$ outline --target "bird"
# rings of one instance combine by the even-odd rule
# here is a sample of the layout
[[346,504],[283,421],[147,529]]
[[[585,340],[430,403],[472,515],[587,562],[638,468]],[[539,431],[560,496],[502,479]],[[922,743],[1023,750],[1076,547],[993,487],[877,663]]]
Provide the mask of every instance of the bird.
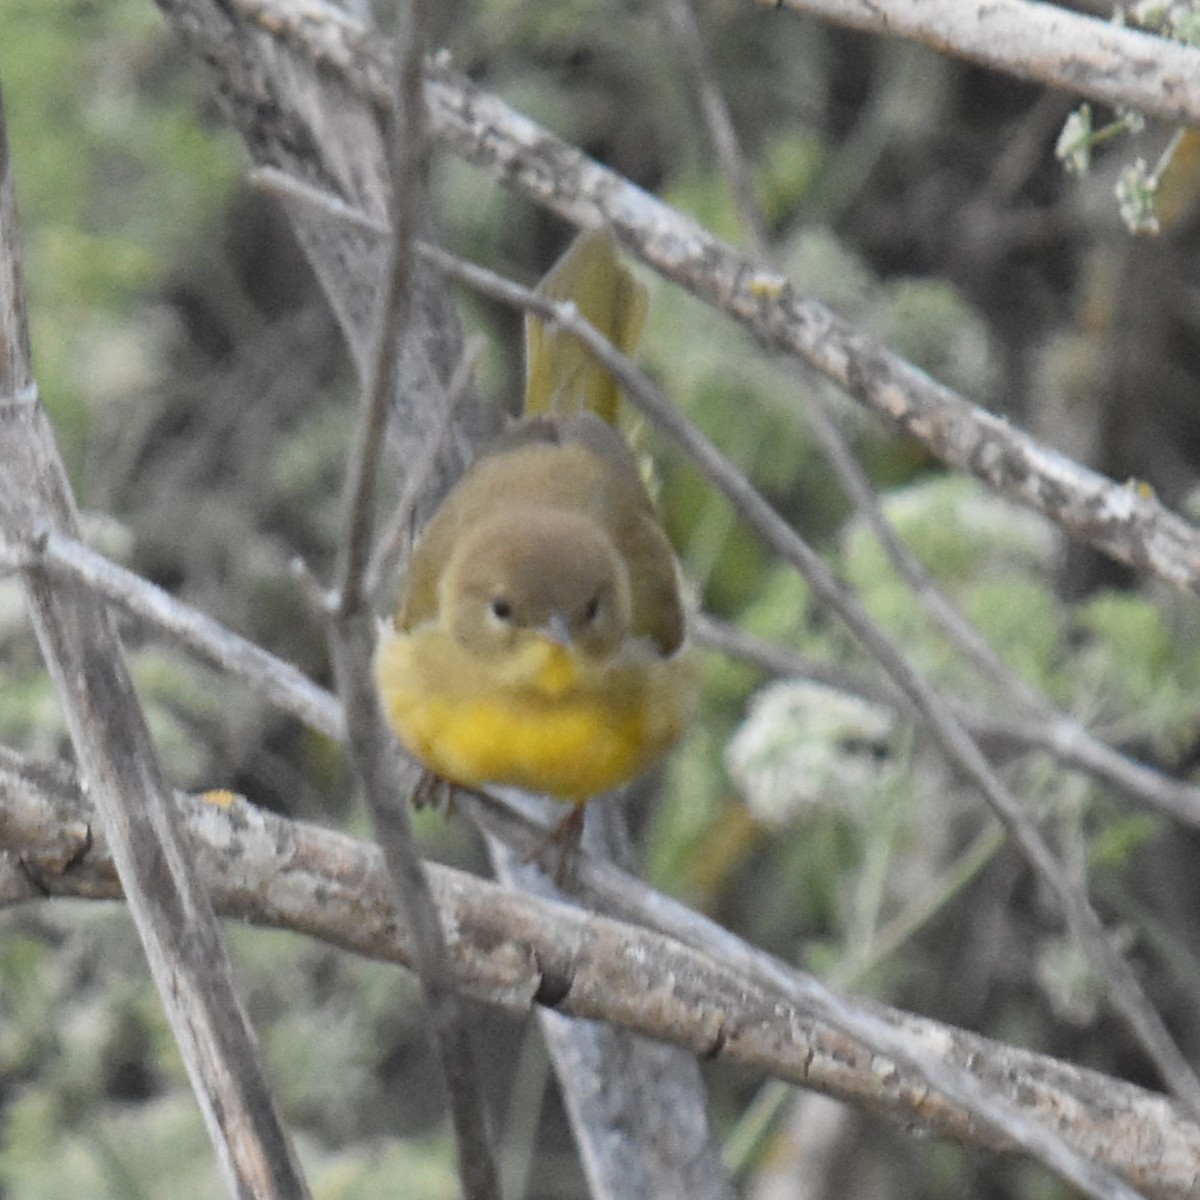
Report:
[[[543,793],[572,806],[557,830],[577,839],[586,801],[631,781],[661,759],[681,735],[695,705],[697,682],[678,564],[633,451],[616,425],[620,389],[609,373],[568,333],[529,314],[526,331],[526,392],[523,416],[476,460],[430,519],[413,552],[391,621],[383,624],[375,659],[375,677],[386,718],[405,748],[433,775],[460,786],[508,785]],[[541,294],[568,301],[624,351],[631,352],[639,337],[647,305],[645,289],[619,260],[612,232],[602,229],[581,234],[538,287]]]

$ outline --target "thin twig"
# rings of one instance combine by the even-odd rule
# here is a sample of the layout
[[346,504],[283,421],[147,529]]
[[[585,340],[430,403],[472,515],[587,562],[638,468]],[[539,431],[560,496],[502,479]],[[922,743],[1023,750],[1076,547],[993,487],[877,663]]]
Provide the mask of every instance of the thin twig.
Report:
[[254,693],[331,739],[342,740],[341,712],[335,699],[296,668],[155,585],[75,539],[43,525],[36,528],[26,544],[7,555],[0,547],[0,561],[22,569],[37,564],[56,577],[81,583],[97,596],[182,646],[198,658],[246,685]]
[[705,124],[725,178],[731,190],[740,219],[756,256],[765,259],[768,246],[766,228],[750,170],[742,150],[723,92],[715,78],[691,0],[663,0],[669,22],[693,83]]
[[906,697],[887,681],[870,678],[860,670],[812,658],[791,647],[750,633],[726,621],[704,612],[697,612],[690,617],[689,631],[698,645],[735,660],[743,662],[772,677],[806,679],[855,695],[871,702],[912,713],[913,707]]
[[885,961],[944,909],[948,899],[962,891],[980,872],[1004,845],[1006,840],[1003,830],[997,822],[989,820],[987,825],[926,890],[878,931],[868,944],[855,950],[838,962],[831,975],[832,982],[839,987],[849,987],[861,980],[878,965]]
[[[422,174],[424,137],[420,103],[414,107],[405,70],[401,62],[389,141],[393,187],[393,235],[388,242],[388,267],[376,333],[376,353],[348,474],[346,532],[339,559],[334,613],[341,616],[358,611],[364,603],[364,580],[369,560],[375,495],[391,400],[397,389],[400,350],[412,307],[412,253],[418,196],[408,176]],[[401,12],[415,14],[422,10],[423,0],[415,0]],[[404,147],[411,145],[414,162],[403,163]]]
[[868,525],[893,567],[946,637],[983,676],[1006,693],[1020,707],[1046,718],[1054,711],[1048,699],[1009,667],[957,608],[901,538],[883,512],[878,497],[836,423],[826,398],[818,387],[810,392],[806,412],[812,430],[826,458],[859,515]]
[[383,525],[367,569],[365,590],[368,597],[376,597],[402,554],[405,542],[412,534],[411,526],[416,510],[429,482],[445,439],[450,431],[461,400],[467,395],[474,371],[485,346],[484,338],[477,335],[468,339],[454,374],[447,386],[444,404],[436,422],[427,434],[416,461],[408,464],[403,490],[391,514]]
[[[867,522],[892,564],[929,614],[970,663],[1010,695],[1018,705],[1044,716],[1050,711],[1049,701],[1012,671],[949,600],[886,519],[873,488],[839,428],[819,386],[809,390],[808,420],[822,451],[859,515]],[[710,141],[717,153],[721,169],[738,200],[739,214],[761,260],[772,263],[760,208],[751,185],[740,142],[722,92],[712,71],[689,0],[665,0],[680,46],[690,67]]]
[[391,231],[386,282],[377,324],[376,354],[364,400],[360,429],[348,470],[345,531],[332,614],[331,639],[335,676],[345,714],[351,753],[398,902],[414,934],[426,1015],[447,1088],[461,1183],[467,1200],[499,1200],[499,1183],[464,1006],[458,992],[442,926],[414,840],[401,781],[399,748],[385,727],[370,668],[374,645],[374,623],[365,591],[380,459],[392,402],[398,391],[400,348],[414,330],[414,240],[423,218],[428,166],[423,87],[423,60],[426,19],[426,0],[413,0],[397,9],[395,89],[391,105],[388,144]]

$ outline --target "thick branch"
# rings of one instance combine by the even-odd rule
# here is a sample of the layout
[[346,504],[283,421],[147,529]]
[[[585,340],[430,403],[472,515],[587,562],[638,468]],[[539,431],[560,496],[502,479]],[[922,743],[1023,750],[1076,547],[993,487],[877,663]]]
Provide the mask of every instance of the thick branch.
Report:
[[1057,5],[1026,0],[756,0],[762,6],[812,14],[840,24],[885,35],[913,38],[938,50],[1023,78],[1038,81],[1117,107],[1128,107],[1181,124],[1200,125],[1200,49],[1065,9]]
[[[784,276],[764,270],[681,214],[593,160],[446,67],[436,63],[426,74],[432,136],[501,183],[581,226],[612,225],[627,248],[663,275],[747,327],[766,347],[804,359],[885,420],[902,428],[949,465],[979,478],[1009,498],[1035,510],[1120,561],[1154,573],[1180,587],[1200,592],[1200,531],[1161,505],[1147,487],[1115,482],[1063,456],[926,375],[814,299],[802,296]],[[294,6],[282,0],[233,0],[240,17],[255,26],[264,42],[280,41],[330,74],[368,105],[388,106],[391,72],[383,55],[354,20],[333,7]],[[1200,52],[1137,34],[1165,55],[1184,54],[1192,80]],[[242,113],[254,106],[254,94],[227,96]],[[168,10],[188,7],[184,0],[158,0]],[[359,205],[368,217],[379,218],[370,205]]]
[[[568,1015],[606,1021],[869,1107],[910,1127],[997,1149],[1013,1149],[910,1074],[824,1023],[815,1020],[709,956],[649,930],[510,890],[432,863],[428,869],[435,898],[456,935],[452,950],[461,987],[482,1000],[519,1012],[540,1003]],[[201,871],[221,914],[312,935],[356,953],[413,965],[412,936],[393,906],[378,849],[334,832],[275,816],[238,800],[220,805],[192,797],[177,799]],[[922,1046],[927,1057],[968,1072],[1029,1117],[1046,1123],[1079,1151],[1121,1174],[1150,1197],[1189,1198],[1200,1176],[1200,1132],[1171,1101],[1121,1081],[878,1004],[869,1012]],[[0,841],[25,862],[26,871],[0,871],[0,904],[55,894],[107,899],[121,895],[104,836],[88,841],[93,812],[61,769],[33,767],[10,752],[0,752]]]
[[629,249],[665,276],[745,325],[769,348],[799,356],[888,422],[905,430],[949,465],[979,478],[1004,495],[1039,512],[1119,560],[1157,574],[1179,586],[1200,592],[1200,532],[1160,504],[1147,487],[1115,482],[1071,460],[942,385],[815,300],[800,295],[783,276],[759,268],[690,220],[453,74],[438,70],[430,78],[434,130],[464,157],[486,169],[496,179],[582,225],[611,223]]

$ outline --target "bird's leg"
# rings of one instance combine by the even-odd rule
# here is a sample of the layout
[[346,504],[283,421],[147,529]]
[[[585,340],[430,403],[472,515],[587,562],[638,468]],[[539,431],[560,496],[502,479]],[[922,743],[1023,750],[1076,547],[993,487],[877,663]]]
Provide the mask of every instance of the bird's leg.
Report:
[[410,802],[416,811],[431,806],[439,810],[448,818],[454,815],[455,809],[454,799],[455,795],[455,784],[428,768],[422,768],[420,775],[411,793]]
[[558,846],[558,858],[553,877],[556,887],[562,888],[566,878],[568,860],[579,848],[584,826],[585,804],[574,804],[566,816],[555,825],[538,843],[526,857],[525,862],[537,861],[552,846]]

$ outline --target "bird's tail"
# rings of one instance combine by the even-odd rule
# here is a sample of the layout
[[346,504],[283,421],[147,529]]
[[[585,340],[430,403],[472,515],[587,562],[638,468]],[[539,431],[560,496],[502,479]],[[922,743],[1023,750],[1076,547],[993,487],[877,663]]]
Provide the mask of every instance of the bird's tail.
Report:
[[[648,307],[648,291],[619,259],[612,231],[603,228],[581,233],[538,285],[539,292],[555,300],[573,302],[581,314],[625,354],[631,354],[639,341]],[[530,313],[526,315],[526,372],[525,415],[571,416],[590,411],[616,426],[620,407],[619,384],[576,337]]]

